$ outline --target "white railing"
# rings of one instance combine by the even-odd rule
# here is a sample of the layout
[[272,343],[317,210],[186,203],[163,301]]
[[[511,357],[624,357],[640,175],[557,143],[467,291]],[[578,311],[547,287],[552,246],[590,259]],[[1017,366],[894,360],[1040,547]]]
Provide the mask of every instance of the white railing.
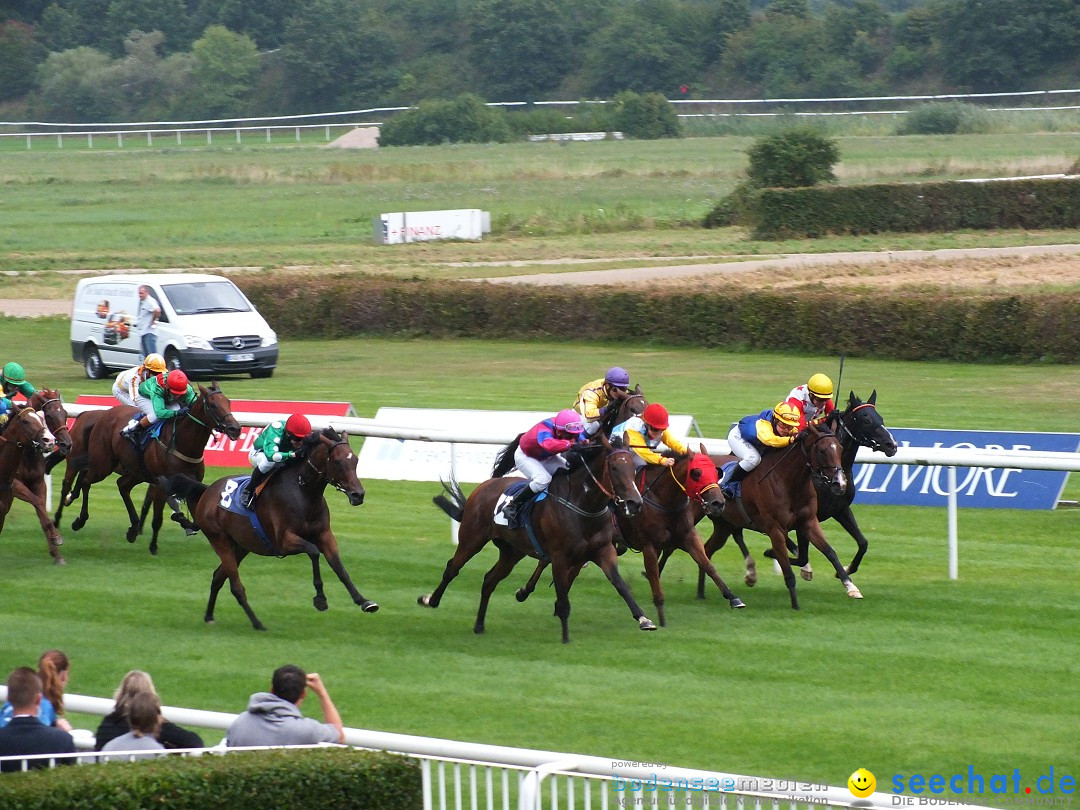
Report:
[[[360,748],[402,754],[420,760],[424,810],[542,810],[606,810],[629,807],[651,810],[677,806],[694,810],[784,810],[811,805],[868,810],[891,810],[892,794],[875,794],[859,800],[846,789],[789,777],[780,779],[677,767],[666,763],[646,763],[584,755],[474,743],[346,727],[345,744]],[[164,706],[161,713],[171,721],[182,725],[226,731],[237,714]],[[67,693],[64,703],[69,711],[102,716],[113,711],[113,700]],[[5,757],[4,761],[46,760],[51,768],[61,759],[72,758],[83,764],[97,761],[102,755],[83,752],[73,755],[39,755],[32,757]],[[950,804],[951,810],[978,810],[976,805]],[[219,747],[185,752],[191,754],[225,751]],[[0,685],[0,699],[6,699],[6,687]],[[104,757],[120,759],[124,756],[111,752]]]

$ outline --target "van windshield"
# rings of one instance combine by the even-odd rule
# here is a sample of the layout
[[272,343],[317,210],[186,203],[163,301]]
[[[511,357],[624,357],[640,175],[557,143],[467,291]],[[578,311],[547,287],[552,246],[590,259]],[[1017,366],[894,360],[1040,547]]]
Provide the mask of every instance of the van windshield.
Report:
[[229,281],[216,281],[214,282],[186,282],[163,285],[163,291],[177,315],[186,315],[225,312],[249,312],[251,308],[238,289]]

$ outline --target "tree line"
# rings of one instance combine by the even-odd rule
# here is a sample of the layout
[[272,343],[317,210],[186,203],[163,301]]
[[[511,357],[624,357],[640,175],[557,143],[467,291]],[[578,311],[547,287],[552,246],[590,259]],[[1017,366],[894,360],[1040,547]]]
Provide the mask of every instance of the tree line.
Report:
[[1080,74],[1080,2],[1060,0],[304,0],[4,0],[0,25],[0,109],[8,120],[23,116],[55,121],[109,121],[277,115],[410,104],[471,93],[490,101],[608,98],[620,92],[659,93],[669,98],[763,98],[1007,91],[1075,86]]

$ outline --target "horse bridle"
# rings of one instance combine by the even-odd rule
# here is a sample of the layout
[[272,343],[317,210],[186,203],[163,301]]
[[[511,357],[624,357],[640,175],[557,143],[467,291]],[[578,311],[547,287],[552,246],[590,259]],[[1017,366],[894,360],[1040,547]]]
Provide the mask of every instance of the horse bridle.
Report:
[[217,407],[209,401],[213,395],[221,391],[206,389],[205,395],[201,395],[199,399],[204,401],[204,412],[210,414],[213,425],[209,425],[187,411],[183,412],[185,416],[203,427],[209,427],[212,432],[216,432],[225,433],[224,422],[226,418],[217,416]]
[[[28,442],[34,447],[38,449],[42,448],[45,443],[41,440],[36,440],[32,439],[24,441],[16,441],[7,437],[5,429],[5,434],[0,436],[0,441],[12,443],[18,448],[24,448]],[[28,406],[18,411],[15,416],[11,421],[11,424],[22,418],[28,411],[36,420],[38,417],[36,411],[32,408]],[[47,428],[42,417],[41,424],[44,432]]]
[[53,433],[54,437],[58,438],[61,431],[68,432],[70,439],[70,434],[67,425],[67,418],[61,420],[59,425],[54,429],[48,427],[48,419],[46,413],[47,406],[54,403],[59,403],[62,409],[62,401],[60,397],[56,396],[44,400],[38,409],[42,414],[47,428]]
[[[305,462],[317,475],[322,477],[326,482],[342,493],[348,494],[348,491],[338,482],[332,480],[326,468],[320,471],[311,461],[309,452],[304,459]],[[340,440],[332,443],[328,438],[325,442],[320,437],[320,443],[325,443],[328,447],[327,455],[324,465],[328,466],[330,462],[333,451],[340,445],[348,445],[348,441]],[[308,483],[304,480],[304,468],[302,464],[298,473],[298,484],[302,487]]]
[[[593,518],[607,514],[609,508],[605,505],[600,511],[590,512],[564,498],[553,493],[549,491],[549,496],[571,511],[581,516]],[[584,468],[595,485],[607,498],[618,506],[626,502],[626,499],[618,497],[611,488],[605,487],[602,481],[597,477],[588,464],[583,464]],[[626,449],[609,450],[605,458],[605,470],[611,457],[622,454],[631,455],[631,451]]]
[[[868,441],[862,441],[846,423],[844,412],[838,415],[837,423],[842,430],[858,445],[865,446],[877,452],[884,452],[884,446],[873,437]],[[847,415],[852,416],[858,411],[865,408],[870,408],[876,410],[876,404],[868,402],[851,408]]]
[[[820,481],[822,485],[827,486],[831,485],[837,474],[842,469],[842,465],[838,465],[829,467],[815,467],[812,461],[812,451],[817,444],[826,439],[831,438],[839,440],[837,436],[831,431],[827,432],[820,432],[816,439],[808,446],[803,442],[797,443],[803,452],[806,463],[811,472],[811,477],[816,480]],[[827,475],[826,471],[832,471],[832,475]]]

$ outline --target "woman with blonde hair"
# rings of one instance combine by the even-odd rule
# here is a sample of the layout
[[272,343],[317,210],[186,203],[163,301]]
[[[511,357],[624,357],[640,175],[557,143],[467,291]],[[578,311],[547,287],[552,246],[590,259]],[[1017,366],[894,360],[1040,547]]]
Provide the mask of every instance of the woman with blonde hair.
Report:
[[[114,693],[114,709],[110,714],[104,717],[96,732],[95,750],[100,751],[106,743],[131,731],[129,716],[130,705],[133,698],[142,692],[157,695],[151,676],[144,671],[134,670],[127,673]],[[202,738],[197,734],[164,719],[156,734],[157,739],[166,749],[203,748],[204,744]]]

